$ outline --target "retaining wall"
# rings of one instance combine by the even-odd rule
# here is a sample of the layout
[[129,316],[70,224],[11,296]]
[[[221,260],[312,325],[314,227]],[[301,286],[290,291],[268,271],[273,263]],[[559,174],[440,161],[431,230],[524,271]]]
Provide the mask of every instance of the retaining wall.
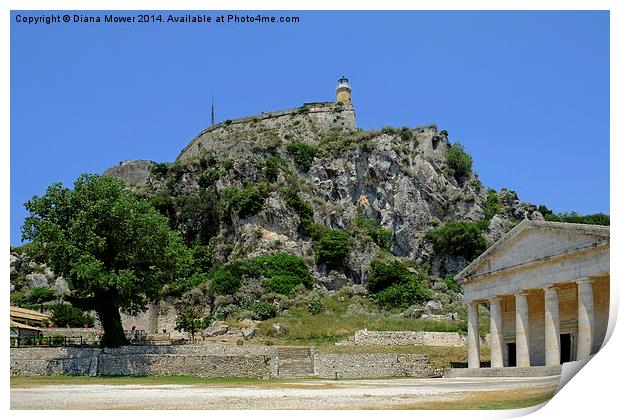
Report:
[[230,346],[200,346],[186,345],[184,346],[127,346],[116,349],[76,348],[11,348],[10,375],[25,376],[68,375],[102,375],[111,376],[132,375],[136,376],[153,375],[192,375],[206,377],[266,377],[276,370],[275,364],[274,349],[263,346],[242,347]]
[[390,354],[386,353],[370,354],[322,354],[316,353],[314,359],[316,376],[324,378],[337,378],[370,378],[393,377],[426,377],[441,376],[441,372],[434,370],[430,364],[428,355],[419,354]]
[[357,330],[353,338],[336,344],[341,345],[417,345],[434,346],[459,347],[467,345],[467,335],[454,332],[432,332],[410,331],[369,331],[365,330]]

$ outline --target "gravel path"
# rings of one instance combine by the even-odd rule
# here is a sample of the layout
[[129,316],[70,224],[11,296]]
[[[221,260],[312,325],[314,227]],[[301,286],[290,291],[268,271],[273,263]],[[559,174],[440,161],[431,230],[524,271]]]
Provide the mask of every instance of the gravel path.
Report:
[[366,380],[292,380],[286,383],[267,383],[263,385],[215,386],[169,385],[59,385],[28,388],[13,388],[10,395],[11,409],[358,409],[363,408],[409,406],[416,403],[461,400],[482,391],[502,391],[539,389],[543,392],[554,390],[560,380],[558,376],[537,378],[461,378]]

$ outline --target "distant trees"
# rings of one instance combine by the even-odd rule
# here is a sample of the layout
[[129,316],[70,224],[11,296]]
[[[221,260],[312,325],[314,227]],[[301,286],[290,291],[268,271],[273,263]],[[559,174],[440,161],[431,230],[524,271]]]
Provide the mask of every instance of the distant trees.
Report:
[[44,196],[36,196],[24,204],[29,213],[22,228],[22,239],[32,241],[28,251],[35,261],[47,264],[54,272],[66,278],[71,294],[65,298],[80,309],[95,309],[104,328],[101,346],[116,347],[127,343],[122,327],[119,310],[144,310],[147,302],[159,300],[162,285],[187,274],[186,270],[192,266],[191,254],[183,243],[179,235],[171,230],[165,217],[155,210],[147,200],[138,197],[127,189],[122,181],[110,177],[84,174],[77,179],[72,190],[58,183],[50,185]]

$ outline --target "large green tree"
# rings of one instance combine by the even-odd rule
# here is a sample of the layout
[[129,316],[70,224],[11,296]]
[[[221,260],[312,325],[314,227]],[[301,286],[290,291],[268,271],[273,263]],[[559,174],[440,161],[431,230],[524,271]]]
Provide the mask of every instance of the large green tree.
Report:
[[104,176],[84,174],[77,179],[72,190],[57,183],[50,185],[44,196],[36,196],[24,204],[30,214],[26,219],[22,228],[22,240],[31,240],[30,253],[34,259],[48,265],[58,275],[62,275],[68,283],[71,293],[67,300],[81,309],[95,309],[104,329],[101,345],[105,347],[116,347],[127,343],[122,327],[119,309],[137,311],[145,309],[147,302],[159,300],[162,286],[178,277],[186,276],[192,265],[191,254],[176,233],[170,229],[166,218],[154,209],[147,200],[137,197],[119,180]]

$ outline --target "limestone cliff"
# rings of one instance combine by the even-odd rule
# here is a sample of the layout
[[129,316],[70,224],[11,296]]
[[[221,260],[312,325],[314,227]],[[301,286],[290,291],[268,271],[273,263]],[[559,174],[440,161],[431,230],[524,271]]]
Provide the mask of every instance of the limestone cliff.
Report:
[[[362,217],[391,232],[387,247],[393,256],[421,263],[429,260],[434,275],[458,272],[468,262],[464,258],[435,255],[426,232],[449,221],[484,221],[488,192],[473,173],[455,177],[445,157],[450,146],[447,132],[438,130],[434,125],[409,129],[384,128],[380,131],[363,131],[355,129],[355,116],[352,107],[324,103],[305,105],[299,109],[224,122],[202,132],[184,149],[173,164],[165,165],[147,161],[124,161],[104,173],[123,180],[138,192],[147,196],[162,195],[213,200],[213,207],[221,206],[227,191],[263,185],[264,197],[250,195],[250,200],[257,200],[255,212],[232,212],[223,217],[221,207],[217,216],[206,211],[204,219],[191,218],[193,225],[204,223],[202,230],[217,226],[208,237],[214,263],[278,252],[288,252],[302,256],[315,275],[330,288],[337,288],[348,280],[362,284],[366,281],[371,260],[383,250],[366,234],[353,234],[353,243],[340,270],[330,273],[323,264],[317,266],[311,236],[302,229],[300,211],[286,199],[283,189],[295,190],[300,200],[311,205],[312,223],[332,229],[351,228]],[[491,217],[485,236],[491,243],[523,217],[540,217],[534,206],[521,203],[513,192],[502,190],[498,195],[502,212]],[[181,220],[181,228],[187,231],[198,227],[183,225]],[[178,217],[179,207],[172,210]]]

